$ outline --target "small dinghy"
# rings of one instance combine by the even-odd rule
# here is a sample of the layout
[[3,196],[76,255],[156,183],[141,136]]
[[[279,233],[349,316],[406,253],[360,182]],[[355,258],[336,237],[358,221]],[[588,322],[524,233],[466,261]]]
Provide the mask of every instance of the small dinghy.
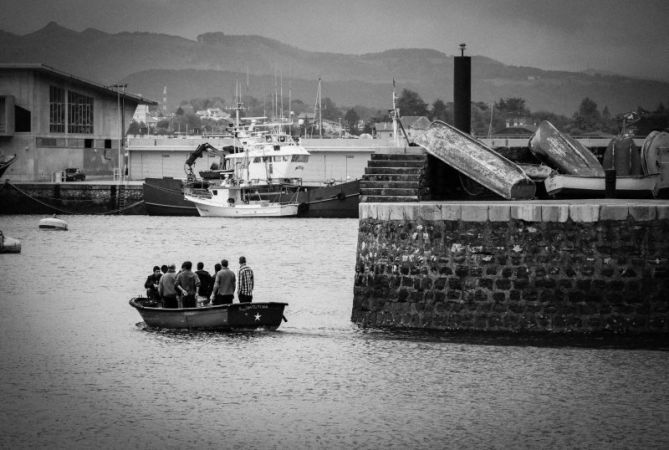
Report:
[[54,216],[55,217],[41,219],[39,223],[39,229],[58,230],[62,230],[64,231],[68,229],[68,225],[67,222]]
[[21,242],[17,239],[9,237],[4,235],[2,231],[0,231],[0,253],[21,253]]
[[139,297],[130,299],[129,304],[138,311],[147,327],[163,329],[208,330],[250,330],[260,328],[270,330],[275,330],[280,326],[281,322],[286,320],[283,314],[286,303],[271,302],[265,303],[238,303],[189,308],[162,308],[153,301],[143,297]]
[[585,177],[604,177],[604,169],[593,153],[578,141],[566,134],[562,133],[549,121],[542,121],[537,129],[530,139],[528,145],[531,152],[540,160],[564,174]]

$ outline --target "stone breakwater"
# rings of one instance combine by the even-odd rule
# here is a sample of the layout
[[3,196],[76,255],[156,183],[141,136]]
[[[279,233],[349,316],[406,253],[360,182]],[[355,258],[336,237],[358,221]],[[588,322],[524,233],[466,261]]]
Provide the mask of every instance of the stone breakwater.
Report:
[[590,200],[586,201],[477,202],[361,203],[352,320],[361,326],[472,331],[578,333],[610,332],[624,334],[649,333],[669,334],[669,201]]

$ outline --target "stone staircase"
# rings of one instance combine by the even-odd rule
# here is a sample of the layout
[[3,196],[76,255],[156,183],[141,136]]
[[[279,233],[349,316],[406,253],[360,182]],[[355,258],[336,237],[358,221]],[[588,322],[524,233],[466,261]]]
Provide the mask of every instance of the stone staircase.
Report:
[[429,199],[429,188],[427,184],[427,154],[423,152],[413,152],[411,153],[376,153],[372,154],[360,183],[361,202],[416,202]]

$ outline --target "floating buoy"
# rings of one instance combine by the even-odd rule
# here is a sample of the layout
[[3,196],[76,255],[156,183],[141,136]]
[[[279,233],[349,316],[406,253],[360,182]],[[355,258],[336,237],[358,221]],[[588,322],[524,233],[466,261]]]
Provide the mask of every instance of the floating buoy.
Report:
[[67,222],[54,216],[55,217],[41,219],[39,223],[39,229],[61,230],[65,231],[69,228]]

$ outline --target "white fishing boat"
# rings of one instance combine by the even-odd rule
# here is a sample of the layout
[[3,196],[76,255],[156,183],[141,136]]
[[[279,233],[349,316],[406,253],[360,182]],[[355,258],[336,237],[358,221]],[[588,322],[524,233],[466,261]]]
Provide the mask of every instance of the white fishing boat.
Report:
[[207,190],[207,195],[200,195],[196,192],[185,193],[184,198],[194,204],[200,216],[213,217],[273,217],[296,216],[299,208],[298,193],[301,187],[303,169],[309,158],[309,152],[288,135],[275,128],[274,132],[260,132],[253,136],[248,136],[241,140],[237,152],[222,156],[221,171],[225,177],[217,183],[211,183]]

